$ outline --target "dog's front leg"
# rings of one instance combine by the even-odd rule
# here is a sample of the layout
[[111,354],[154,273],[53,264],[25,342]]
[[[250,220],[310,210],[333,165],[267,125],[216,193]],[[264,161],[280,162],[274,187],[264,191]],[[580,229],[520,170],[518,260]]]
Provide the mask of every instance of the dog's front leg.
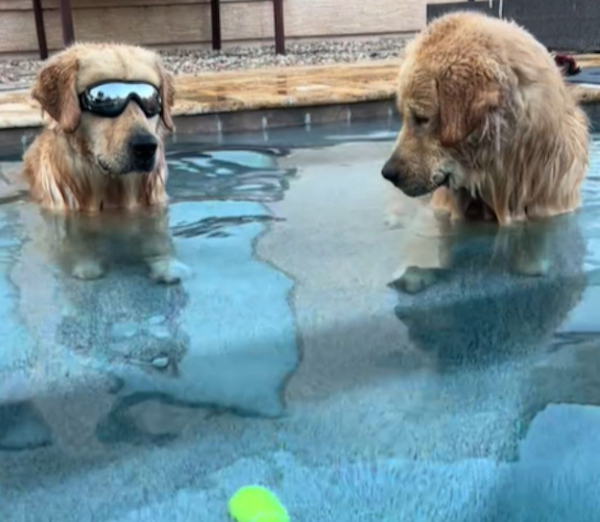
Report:
[[151,217],[147,220],[142,228],[142,233],[141,242],[144,259],[150,270],[150,276],[155,282],[166,284],[176,284],[180,282],[191,275],[191,269],[177,259],[172,239],[169,231],[168,216],[167,210],[160,210],[152,213]]
[[551,267],[550,252],[551,247],[550,242],[551,238],[548,225],[544,223],[524,223],[518,230],[513,233],[509,254],[511,259],[511,267],[514,273],[518,275],[533,277],[539,277],[547,275]]
[[417,294],[440,282],[449,276],[455,236],[450,233],[453,223],[449,219],[439,218],[432,214],[430,209],[425,207],[418,212],[409,228],[408,237],[403,247],[404,257],[402,265],[398,269],[390,286],[406,294]]
[[45,211],[43,216],[54,232],[58,249],[58,257],[65,268],[73,277],[83,280],[91,280],[100,278],[105,274],[106,270],[102,257],[102,251],[98,243],[98,235],[92,224],[93,217],[77,213],[62,214]]

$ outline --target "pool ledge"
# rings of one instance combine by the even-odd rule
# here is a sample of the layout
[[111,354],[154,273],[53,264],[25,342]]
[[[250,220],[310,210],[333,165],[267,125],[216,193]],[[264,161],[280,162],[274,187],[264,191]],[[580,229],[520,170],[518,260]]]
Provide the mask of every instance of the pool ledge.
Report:
[[[400,60],[396,60],[304,67],[293,67],[235,72],[210,73],[194,76],[176,76],[177,96],[174,111],[179,133],[252,130],[262,126],[285,126],[335,120],[360,119],[361,107],[363,116],[379,117],[392,111]],[[0,93],[0,136],[7,131],[33,133],[43,124],[42,111],[37,103],[31,99],[27,90],[15,90]],[[588,112],[595,113],[596,105],[600,105],[600,86],[578,85],[572,88],[579,100],[588,107]],[[599,57],[578,57],[583,67],[595,65]],[[244,123],[241,113],[253,113],[252,124]],[[227,116],[236,113],[235,121]],[[305,112],[310,107],[312,114]]]
[[[176,100],[174,111],[176,117],[255,110],[344,104],[392,99],[395,91],[395,79],[399,66],[399,60],[365,62],[367,63],[308,67],[295,67],[237,72],[210,73],[194,76],[176,76]],[[30,98],[27,90],[0,92],[0,129],[34,127],[43,124],[42,115],[38,104]]]

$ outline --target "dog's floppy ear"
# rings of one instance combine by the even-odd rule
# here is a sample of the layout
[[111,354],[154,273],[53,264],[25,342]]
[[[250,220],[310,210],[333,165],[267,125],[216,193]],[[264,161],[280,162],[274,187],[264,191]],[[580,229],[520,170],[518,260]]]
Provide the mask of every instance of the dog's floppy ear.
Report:
[[31,92],[32,97],[40,103],[44,111],[48,113],[59,125],[65,132],[70,133],[76,130],[80,122],[81,112],[76,89],[76,81],[79,64],[77,58],[71,54],[62,53],[50,59],[38,73]]
[[440,137],[442,145],[450,147],[458,144],[467,138],[484,120],[493,110],[499,107],[501,100],[501,88],[499,82],[487,68],[476,60],[461,64],[454,64],[443,72],[437,80],[437,86],[440,109]]
[[161,83],[160,88],[162,103],[161,118],[166,128],[170,131],[174,131],[174,124],[171,115],[171,111],[174,105],[175,91],[173,77],[170,73],[166,71],[162,63],[158,62],[157,65],[160,76],[160,81]]

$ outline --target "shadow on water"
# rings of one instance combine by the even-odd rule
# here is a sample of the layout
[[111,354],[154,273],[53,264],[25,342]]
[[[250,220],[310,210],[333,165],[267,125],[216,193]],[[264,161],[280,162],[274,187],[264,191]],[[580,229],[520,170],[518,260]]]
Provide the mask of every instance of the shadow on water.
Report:
[[486,224],[453,224],[441,218],[438,223],[439,233],[431,237],[420,237],[412,246],[420,251],[427,251],[430,255],[420,260],[425,266],[413,266],[408,258],[405,273],[392,285],[399,289],[399,301],[395,310],[397,317],[407,326],[411,339],[422,349],[435,355],[443,368],[484,364],[498,361],[517,354],[524,354],[546,343],[581,299],[587,284],[587,278],[583,267],[586,249],[577,216],[563,216],[548,221],[515,226],[505,230]]
[[21,402],[23,403],[8,404],[0,405],[0,451],[19,451],[44,447],[52,445],[52,434],[50,429],[44,420],[43,417],[32,402]]
[[[487,371],[492,368],[512,368],[525,373],[519,384],[517,440],[525,436],[534,418],[550,404],[600,404],[600,380],[598,374],[600,335],[597,321],[598,279],[597,274],[600,263],[600,236],[597,226],[599,193],[596,179],[588,179],[585,185],[586,205],[581,212],[533,223],[516,225],[503,231],[491,224],[455,223],[432,217],[425,233],[416,232],[407,244],[406,259],[399,271],[402,275],[390,284],[398,293],[394,314],[406,326],[410,340],[416,348],[432,357],[441,376]],[[517,447],[508,448],[505,458],[511,460],[517,456]]]

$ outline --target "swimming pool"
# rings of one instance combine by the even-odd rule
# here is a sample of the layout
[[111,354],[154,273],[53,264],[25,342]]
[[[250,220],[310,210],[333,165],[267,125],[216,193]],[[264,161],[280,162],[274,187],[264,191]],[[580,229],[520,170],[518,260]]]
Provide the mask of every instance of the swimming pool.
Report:
[[[18,190],[7,187],[0,200],[0,518],[4,521],[225,521],[227,498],[241,485],[260,483],[277,491],[295,521],[350,522],[417,520],[471,521],[590,520],[600,517],[600,499],[595,491],[600,467],[600,313],[600,137],[594,137],[591,168],[584,186],[584,206],[579,213],[501,234],[491,225],[446,226],[417,204],[394,193],[378,174],[397,133],[393,122],[227,136],[219,139],[180,137],[169,146],[171,227],[179,256],[195,273],[180,286],[155,286],[138,265],[118,261],[103,280],[80,282],[67,276],[52,255],[56,234]],[[428,270],[421,291],[406,294],[391,283],[410,266]],[[515,261],[541,252],[548,270],[543,277],[526,277],[514,271]],[[3,171],[19,168],[13,156],[0,162]]]

